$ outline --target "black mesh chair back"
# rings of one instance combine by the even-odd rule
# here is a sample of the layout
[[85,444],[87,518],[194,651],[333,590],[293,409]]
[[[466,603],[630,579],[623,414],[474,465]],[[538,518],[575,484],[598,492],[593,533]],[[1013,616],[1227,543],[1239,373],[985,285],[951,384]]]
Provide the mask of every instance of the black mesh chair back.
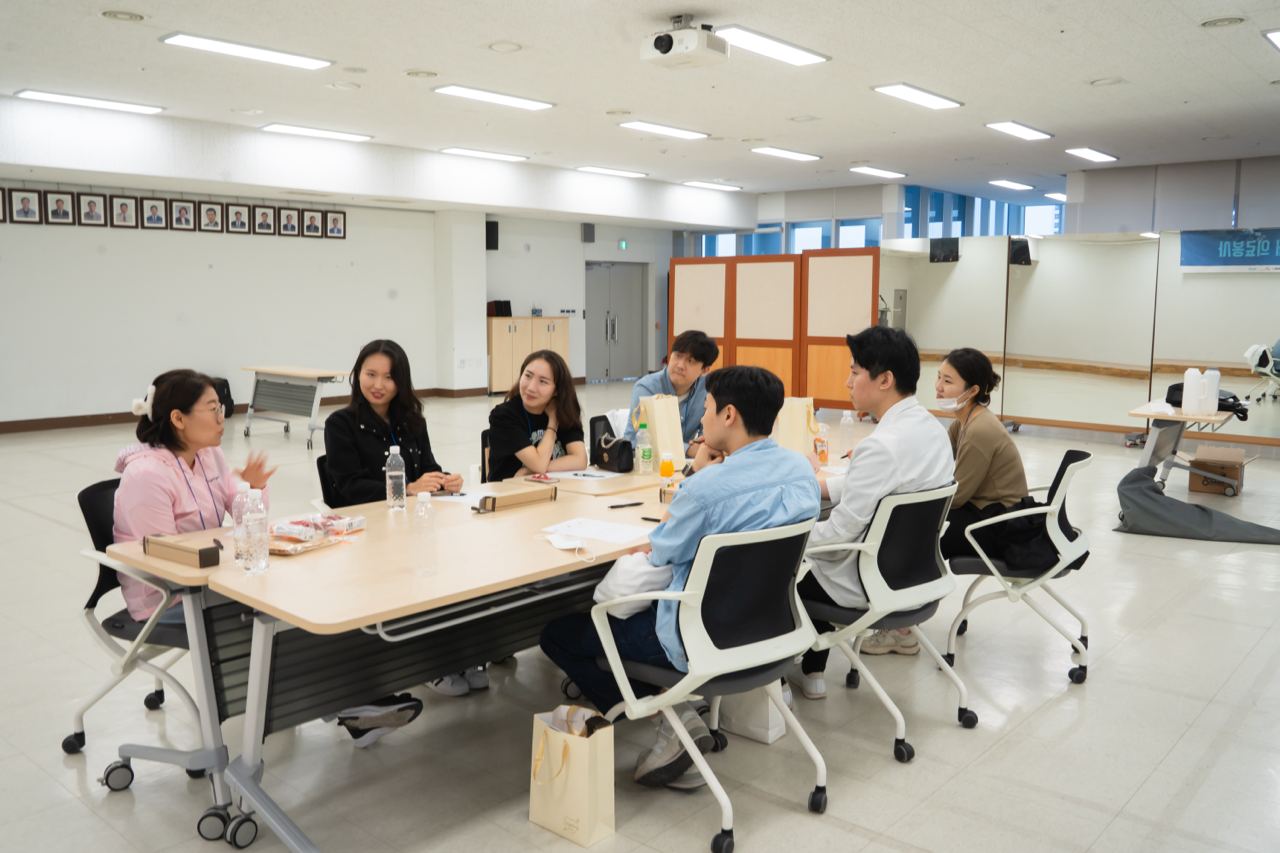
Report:
[[481,483],[488,482],[489,467],[490,433],[490,429],[486,429],[481,432],[480,440],[481,442],[480,465],[480,479]]
[[616,437],[614,432],[607,416],[600,415],[590,418],[588,435],[589,463],[593,465],[599,465],[600,461],[598,452],[599,440],[603,437]]
[[341,504],[334,490],[333,484],[328,474],[326,455],[322,454],[316,458],[315,462],[320,484],[322,499],[329,508],[338,508]]
[[[1065,453],[1047,494],[1046,503],[1053,504],[1060,488],[1069,469],[1074,465],[1090,460],[1092,455],[1083,450],[1073,449]],[[1078,537],[1078,532],[1070,523],[1067,516],[1067,510],[1065,499],[1058,513],[1059,528],[1068,541],[1073,541]]]
[[[897,504],[891,511],[875,559],[886,585],[893,590],[904,590],[934,581],[946,575],[947,570],[939,549],[939,533],[951,504],[951,494],[932,500]],[[870,560],[871,556],[863,554],[859,560]]]
[[[98,482],[82,489],[76,497],[95,551],[104,552],[114,541],[114,497],[120,482],[118,478]],[[120,585],[116,571],[100,564],[98,580],[92,594],[85,605],[86,609],[94,609],[103,595]]]
[[807,532],[789,537],[721,547],[717,550],[710,569],[700,616],[709,637],[718,649],[727,649],[777,637],[795,630],[798,620],[791,591],[801,565],[808,536]]

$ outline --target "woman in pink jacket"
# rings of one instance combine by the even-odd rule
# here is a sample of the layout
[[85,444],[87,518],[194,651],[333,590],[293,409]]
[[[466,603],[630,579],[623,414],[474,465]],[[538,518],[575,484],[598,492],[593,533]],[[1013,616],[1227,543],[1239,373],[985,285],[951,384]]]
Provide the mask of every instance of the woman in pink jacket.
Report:
[[[191,370],[172,370],[157,376],[143,401],[135,401],[134,412],[141,417],[135,434],[141,443],[123,449],[116,460],[116,470],[122,474],[114,505],[114,537],[116,542],[134,541],[149,535],[183,533],[222,526],[236,492],[236,482],[220,447],[225,412],[209,377]],[[160,592],[122,574],[121,587],[130,615],[139,621],[149,618],[163,598]],[[252,487],[264,490],[275,469],[267,469],[265,454],[250,454],[244,467],[233,472]],[[173,605],[161,621],[182,623],[181,605]]]

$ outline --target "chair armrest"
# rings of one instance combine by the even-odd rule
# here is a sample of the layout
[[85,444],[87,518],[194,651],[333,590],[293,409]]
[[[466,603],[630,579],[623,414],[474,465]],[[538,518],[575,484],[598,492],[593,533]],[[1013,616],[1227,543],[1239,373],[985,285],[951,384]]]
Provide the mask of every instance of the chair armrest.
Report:
[[1048,492],[1051,488],[1051,484],[1042,485],[1028,488],[1028,494],[1039,492]]
[[617,605],[639,601],[658,600],[692,601],[701,598],[701,594],[688,592],[655,591],[631,594],[593,605],[590,614],[612,674],[622,696],[629,717],[639,702],[624,669],[612,630],[608,623],[608,610]]
[[846,551],[867,551],[874,550],[874,546],[878,546],[879,542],[864,542],[846,543],[836,543],[808,548],[804,552],[805,556]]
[[1012,592],[1012,586],[996,568],[993,561],[977,541],[972,533],[976,530],[1006,522],[1017,518],[1038,515],[1048,515],[1051,511],[1051,507],[1046,506],[1014,511],[972,523],[965,528],[965,537],[991,574],[1008,592]]
[[113,666],[113,671],[117,674],[123,674],[135,659],[142,658],[144,649],[160,618],[173,602],[174,591],[147,574],[125,565],[103,553],[90,548],[80,550],[81,555],[93,561],[131,578],[161,593],[162,599],[145,623],[138,635]]

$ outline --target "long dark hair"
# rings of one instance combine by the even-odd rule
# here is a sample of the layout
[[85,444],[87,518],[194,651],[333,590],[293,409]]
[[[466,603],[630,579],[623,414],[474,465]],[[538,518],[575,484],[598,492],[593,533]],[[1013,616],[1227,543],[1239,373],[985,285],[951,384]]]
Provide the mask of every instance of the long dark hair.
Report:
[[556,352],[544,349],[532,352],[523,361],[516,381],[506,396],[505,400],[519,399],[519,378],[533,360],[543,360],[550,366],[555,389],[552,398],[558,423],[562,429],[581,428],[581,411],[570,371],[563,358]]
[[1000,383],[1000,375],[996,373],[989,358],[979,350],[971,348],[959,348],[948,353],[943,360],[954,369],[966,386],[977,386],[977,393],[973,399],[981,405],[989,405],[991,398],[991,394]]
[[160,374],[151,382],[155,389],[150,396],[151,416],[141,415],[135,434],[138,440],[155,447],[165,447],[175,452],[183,449],[182,442],[171,421],[171,413],[176,410],[188,415],[208,387],[213,387],[213,381],[209,376],[190,369],[176,369]]
[[351,373],[351,399],[347,407],[351,411],[374,412],[360,389],[359,378],[362,367],[367,358],[376,354],[386,355],[391,363],[391,377],[396,386],[396,393],[389,405],[388,418],[393,426],[400,422],[416,430],[426,428],[422,401],[415,395],[411,377],[409,359],[401,346],[389,339],[378,339],[370,342],[363,347],[357,357]]

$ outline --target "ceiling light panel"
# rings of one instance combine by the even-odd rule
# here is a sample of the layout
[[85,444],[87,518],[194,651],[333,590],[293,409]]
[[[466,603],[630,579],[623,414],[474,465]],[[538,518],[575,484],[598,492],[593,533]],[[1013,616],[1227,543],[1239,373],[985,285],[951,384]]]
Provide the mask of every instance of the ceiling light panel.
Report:
[[811,65],[829,61],[830,57],[782,41],[737,25],[732,25],[716,29],[715,35],[722,38],[735,48],[751,52],[795,66]]
[[16,97],[29,100],[105,109],[140,114],[154,114],[164,111],[162,107],[143,105],[63,94],[45,92],[36,90],[21,90],[15,93]]
[[1280,51],[1280,29],[1278,29],[1263,33],[1264,37],[1275,47]]
[[1065,203],[1069,200],[1065,193],[1059,193],[1055,192],[1053,193],[1046,193],[1044,197],[1060,202]]
[[1159,239],[1161,234],[1154,232],[1142,232],[1140,235],[1141,237],[1149,239]]
[[1118,159],[1113,156],[1091,148],[1086,147],[1078,148],[1066,149],[1065,153],[1093,162],[1114,162]]
[[462,86],[450,85],[434,89],[435,93],[454,96],[531,111],[536,111],[548,109],[555,106],[551,103],[529,99]]
[[309,57],[181,33],[176,33],[160,39],[163,43],[174,46],[184,47],[231,56],[310,70],[317,70],[333,65],[331,61]]
[[1013,121],[987,123],[986,127],[1027,141],[1037,141],[1052,138],[1052,135]]
[[870,176],[888,179],[894,179],[905,178],[906,174],[870,166],[858,166],[856,167],[851,167],[849,171]]
[[786,159],[798,161],[816,161],[821,159],[821,156],[772,147],[766,146],[750,149],[754,153]]
[[592,166],[577,167],[577,171],[596,174],[630,178],[642,178],[647,176],[646,173],[604,167]]
[[883,86],[874,87],[874,91],[934,110],[962,107],[963,103],[902,83]]
[[353,142],[363,142],[373,138],[369,135],[357,134],[276,123],[261,127],[262,131],[284,134]]
[[525,156],[479,150],[463,148],[444,148],[441,153],[454,155],[507,162],[520,162],[529,159]]
[[1007,189],[1021,191],[1030,190],[1034,187],[1022,183],[1005,179],[989,180],[989,184]]
[[687,140],[695,140],[707,138],[709,134],[666,126],[643,121],[630,121],[619,124],[624,128]]
[[685,181],[683,184],[690,187],[731,192],[739,191],[743,188],[737,186],[700,181]]

